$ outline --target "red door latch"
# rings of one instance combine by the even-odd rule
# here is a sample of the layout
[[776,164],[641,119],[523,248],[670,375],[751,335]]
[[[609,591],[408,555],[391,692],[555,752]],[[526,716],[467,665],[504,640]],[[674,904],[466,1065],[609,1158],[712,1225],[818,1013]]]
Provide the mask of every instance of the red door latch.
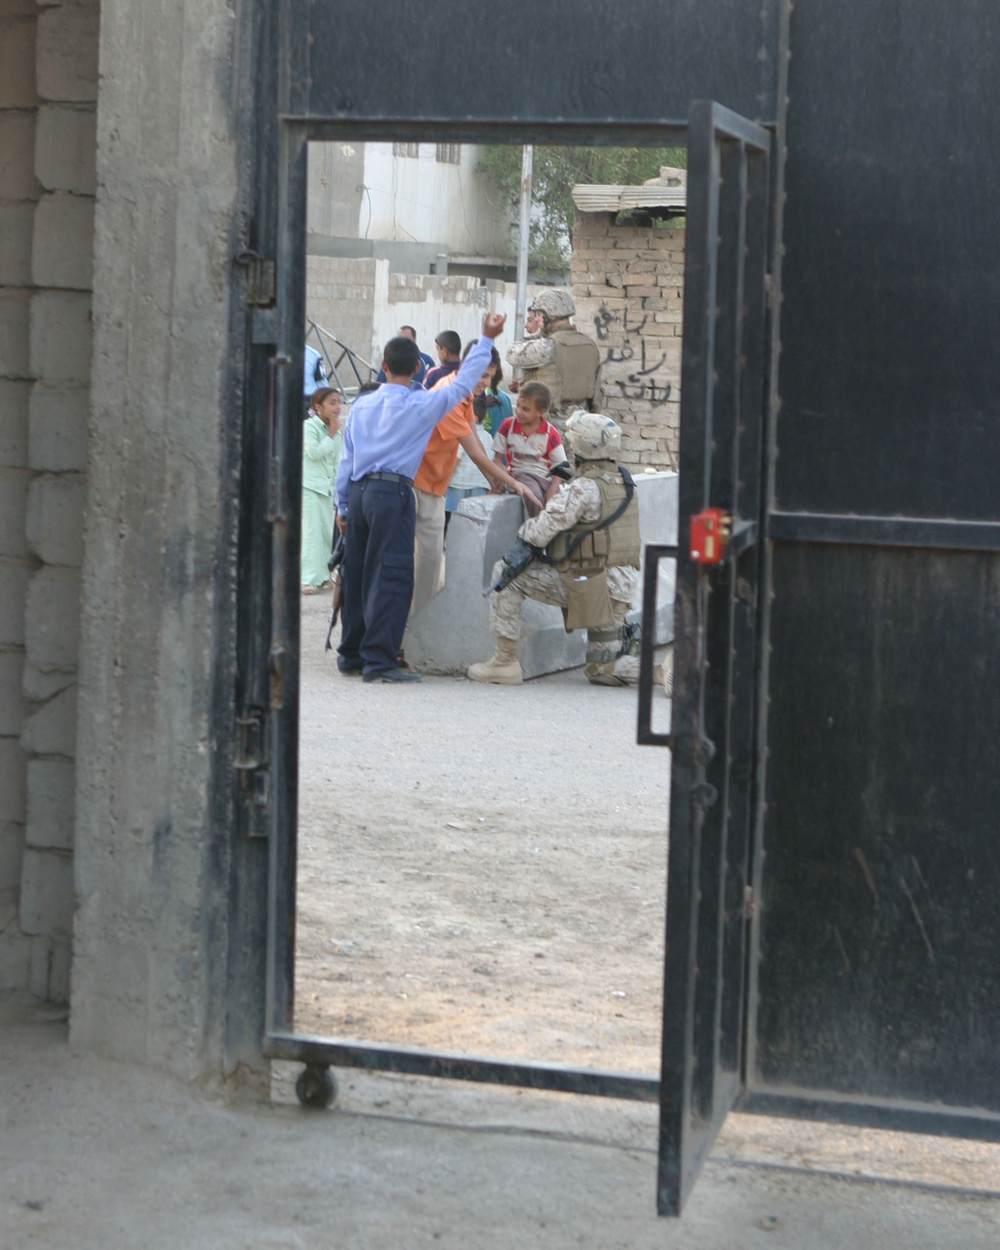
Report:
[[732,527],[732,517],[726,514],[719,508],[708,508],[690,517],[690,558],[693,562],[701,564],[717,564],[723,559]]

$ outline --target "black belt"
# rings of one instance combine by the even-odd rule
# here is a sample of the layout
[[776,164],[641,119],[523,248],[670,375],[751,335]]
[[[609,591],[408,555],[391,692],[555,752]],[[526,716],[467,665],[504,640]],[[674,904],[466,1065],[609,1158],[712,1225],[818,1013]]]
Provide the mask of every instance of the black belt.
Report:
[[381,480],[385,480],[402,483],[408,487],[412,487],[412,479],[402,475],[385,471],[376,471],[366,475],[360,480],[368,480],[372,479]]

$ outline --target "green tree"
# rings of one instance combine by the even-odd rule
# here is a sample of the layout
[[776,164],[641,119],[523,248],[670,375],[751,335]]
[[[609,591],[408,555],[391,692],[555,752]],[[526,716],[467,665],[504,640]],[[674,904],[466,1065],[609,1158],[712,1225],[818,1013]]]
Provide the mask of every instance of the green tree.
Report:
[[[570,147],[536,146],[533,155],[532,198],[534,210],[530,224],[529,262],[534,269],[546,272],[564,269],[568,263],[574,210],[571,191],[575,184],[640,185],[648,179],[658,176],[661,166],[687,167],[685,148],[595,147]],[[516,212],[520,201],[522,148],[508,145],[487,146],[477,168],[492,180],[502,203]]]

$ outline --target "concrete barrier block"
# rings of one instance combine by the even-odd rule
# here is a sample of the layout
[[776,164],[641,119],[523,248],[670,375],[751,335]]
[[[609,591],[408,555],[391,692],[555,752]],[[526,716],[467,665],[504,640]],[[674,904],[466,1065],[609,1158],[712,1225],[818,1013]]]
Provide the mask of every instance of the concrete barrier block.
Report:
[[51,386],[37,381],[31,388],[28,412],[28,466],[34,470],[54,472],[85,471],[87,467],[90,391],[86,386]]
[[0,740],[0,821],[17,824],[22,830],[26,819],[27,757],[17,736],[2,736]]
[[75,759],[76,745],[77,690],[75,683],[48,701],[25,722],[21,735],[21,744],[25,751],[37,755],[59,755]]
[[24,653],[15,650],[0,652],[0,735],[15,736],[20,733],[24,710],[22,690],[22,675],[24,663]]
[[[448,530],[445,588],[409,621],[404,641],[407,661],[425,672],[437,674],[463,674],[469,665],[492,654],[488,599],[483,594],[496,560],[514,543],[523,516],[520,501],[511,497],[483,496],[463,501],[453,516]],[[524,629],[518,653],[526,678],[581,666],[585,661],[586,631],[566,634],[560,609],[526,599],[524,606]],[[636,478],[643,544],[674,544],[677,531],[677,475],[658,472]],[[664,561],[657,587],[657,646],[669,641],[673,635],[674,563]],[[638,623],[641,613],[638,603],[629,617]]]
[[40,9],[37,27],[37,90],[40,97],[50,101],[95,101],[97,97],[98,69],[99,8],[95,0],[82,0],[82,2],[66,2],[50,8]]
[[35,285],[77,290],[90,290],[93,282],[94,222],[94,200],[89,197],[60,193],[45,194],[36,207],[32,251],[32,278]]
[[74,897],[72,857],[66,853],[25,847],[21,884],[20,925],[22,931],[30,936],[56,934],[67,935],[71,933]]
[[35,175],[34,165],[35,132],[36,116],[34,110],[16,111],[0,111],[0,186],[5,200],[36,200],[40,193],[40,186]]
[[24,622],[27,585],[34,570],[27,562],[0,559],[0,647],[24,647]]
[[28,761],[27,778],[27,799],[26,844],[33,847],[64,850],[72,850],[75,806],[74,788],[75,784],[75,763],[65,760],[33,759]]
[[30,312],[30,362],[33,375],[54,382],[88,383],[90,376],[92,337],[90,294],[68,291],[42,291],[33,296]]
[[42,187],[48,191],[64,191],[86,196],[96,193],[96,111],[91,107],[53,105],[39,107],[36,124],[35,149],[35,174]]
[[8,6],[4,5],[4,17],[0,21],[0,108],[30,108],[37,103],[35,60],[36,12],[11,14]]
[[28,979],[28,991],[41,1000],[56,1004],[68,1003],[70,990],[71,944],[68,938],[61,939],[57,936],[33,937],[30,942],[30,965]]
[[6,288],[0,290],[0,377],[7,379],[27,379],[32,377],[30,359],[30,316],[33,293],[27,289]]
[[78,569],[49,566],[41,569],[29,581],[25,612],[25,642],[27,658],[43,672],[58,670],[65,672],[74,670],[78,663],[80,627],[80,575]]
[[[28,440],[31,383],[26,380],[0,380],[0,467],[25,468],[29,465]],[[0,223],[0,238],[2,238],[2,223]]]
[[32,552],[49,565],[79,568],[83,557],[83,529],[85,490],[83,481],[78,477],[59,474],[43,474],[33,479],[29,486],[26,515],[26,537]]
[[4,240],[0,251],[0,286],[27,286],[31,284],[31,255],[35,204],[31,201],[0,202],[0,239]]

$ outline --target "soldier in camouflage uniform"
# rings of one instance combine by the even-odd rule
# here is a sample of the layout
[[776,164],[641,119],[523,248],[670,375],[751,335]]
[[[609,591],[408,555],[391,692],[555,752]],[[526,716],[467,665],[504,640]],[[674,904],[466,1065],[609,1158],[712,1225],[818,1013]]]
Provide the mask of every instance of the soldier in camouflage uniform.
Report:
[[572,296],[566,288],[552,288],[541,291],[534,299],[528,311],[542,316],[542,329],[539,336],[516,341],[507,351],[506,361],[523,372],[518,384],[530,381],[542,382],[549,388],[552,400],[548,416],[561,434],[565,432],[566,422],[572,412],[581,408],[592,411],[598,399],[599,350],[595,341],[575,328],[570,321],[576,310]]
[[[497,684],[520,684],[524,677],[516,654],[522,630],[522,601],[526,597],[563,608],[567,629],[588,627],[586,676],[594,685],[627,685],[638,681],[638,658],[622,653],[626,616],[638,592],[640,555],[638,505],[630,475],[616,463],[621,446],[621,430],[613,420],[603,415],[576,411],[567,422],[566,442],[578,462],[571,481],[563,485],[538,516],[524,521],[517,534],[531,546],[544,549],[545,561],[536,560],[490,597],[490,628],[496,639],[495,653],[489,660],[470,666],[468,676],[472,680]],[[493,568],[492,581],[497,582],[506,567],[501,559]]]

